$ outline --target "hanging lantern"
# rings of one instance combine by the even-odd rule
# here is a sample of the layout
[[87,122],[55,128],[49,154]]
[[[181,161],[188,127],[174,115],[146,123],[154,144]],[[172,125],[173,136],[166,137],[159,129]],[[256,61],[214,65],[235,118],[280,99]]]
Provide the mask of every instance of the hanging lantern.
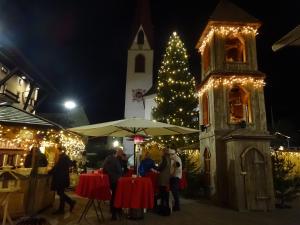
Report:
[[144,136],[139,135],[135,135],[134,138],[134,143],[137,144],[142,143],[144,140]]

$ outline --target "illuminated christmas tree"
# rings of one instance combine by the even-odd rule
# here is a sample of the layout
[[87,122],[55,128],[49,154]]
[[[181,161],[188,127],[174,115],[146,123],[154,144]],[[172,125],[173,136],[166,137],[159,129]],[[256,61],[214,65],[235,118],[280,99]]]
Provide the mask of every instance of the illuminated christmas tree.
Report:
[[[153,117],[158,121],[176,125],[198,129],[198,119],[197,98],[195,94],[195,80],[189,71],[188,58],[187,52],[182,41],[175,31],[169,38],[169,40],[158,74],[157,96],[155,100],[157,104],[157,107],[153,109]],[[168,145],[173,144],[177,147],[185,146],[196,142],[198,138],[198,134],[193,134],[189,135],[178,135],[170,137],[160,137],[159,140]]]

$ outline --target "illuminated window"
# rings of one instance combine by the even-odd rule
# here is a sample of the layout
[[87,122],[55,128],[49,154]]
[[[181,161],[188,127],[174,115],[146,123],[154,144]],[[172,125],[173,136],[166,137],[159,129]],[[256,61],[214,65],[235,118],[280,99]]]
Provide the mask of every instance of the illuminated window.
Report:
[[239,123],[244,120],[245,122],[250,123],[252,122],[251,109],[250,98],[250,94],[243,88],[239,86],[234,86],[229,92],[229,117],[230,123]]
[[137,42],[138,45],[143,45],[144,43],[144,33],[141,29],[138,33]]
[[210,65],[210,45],[209,47],[208,43],[204,50],[202,59],[203,61],[203,67],[205,73],[208,69]]
[[202,110],[203,122],[202,120],[203,125],[208,125],[209,123],[209,109],[208,94],[206,93],[204,93],[202,97]]
[[245,43],[244,39],[242,37],[234,35],[230,34],[232,35],[228,35],[225,40],[225,58],[226,62],[246,62],[246,58]]
[[145,71],[145,59],[144,55],[140,54],[138,54],[135,58],[135,72],[138,73],[144,73]]

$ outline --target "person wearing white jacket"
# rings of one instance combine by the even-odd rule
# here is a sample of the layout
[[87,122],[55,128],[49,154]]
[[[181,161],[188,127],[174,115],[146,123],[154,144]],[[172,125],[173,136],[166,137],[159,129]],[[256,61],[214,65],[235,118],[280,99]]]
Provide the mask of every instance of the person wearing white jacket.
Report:
[[172,193],[174,200],[173,212],[174,211],[179,211],[180,209],[179,190],[179,186],[180,180],[182,177],[182,162],[179,156],[177,155],[175,150],[173,149],[169,149],[170,159],[171,159],[170,178],[170,189]]

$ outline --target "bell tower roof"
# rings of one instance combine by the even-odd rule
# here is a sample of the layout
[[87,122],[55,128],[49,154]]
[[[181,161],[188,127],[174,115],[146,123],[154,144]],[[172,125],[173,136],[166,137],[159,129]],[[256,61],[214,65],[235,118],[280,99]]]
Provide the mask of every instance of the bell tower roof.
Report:
[[211,27],[218,26],[247,26],[257,30],[261,25],[261,22],[257,19],[239,7],[227,0],[221,0],[216,7],[209,19],[209,20],[196,45],[196,49],[199,49],[203,41],[211,29]]
[[221,0],[210,17],[210,21],[230,22],[249,23],[260,23],[258,19],[249,14],[245,11],[234,4],[226,0]]
[[136,4],[135,17],[131,36],[129,45],[131,45],[133,42],[141,26],[146,36],[148,41],[151,48],[153,48],[153,35],[152,31],[153,27],[151,21],[150,5],[149,0],[136,0]]

